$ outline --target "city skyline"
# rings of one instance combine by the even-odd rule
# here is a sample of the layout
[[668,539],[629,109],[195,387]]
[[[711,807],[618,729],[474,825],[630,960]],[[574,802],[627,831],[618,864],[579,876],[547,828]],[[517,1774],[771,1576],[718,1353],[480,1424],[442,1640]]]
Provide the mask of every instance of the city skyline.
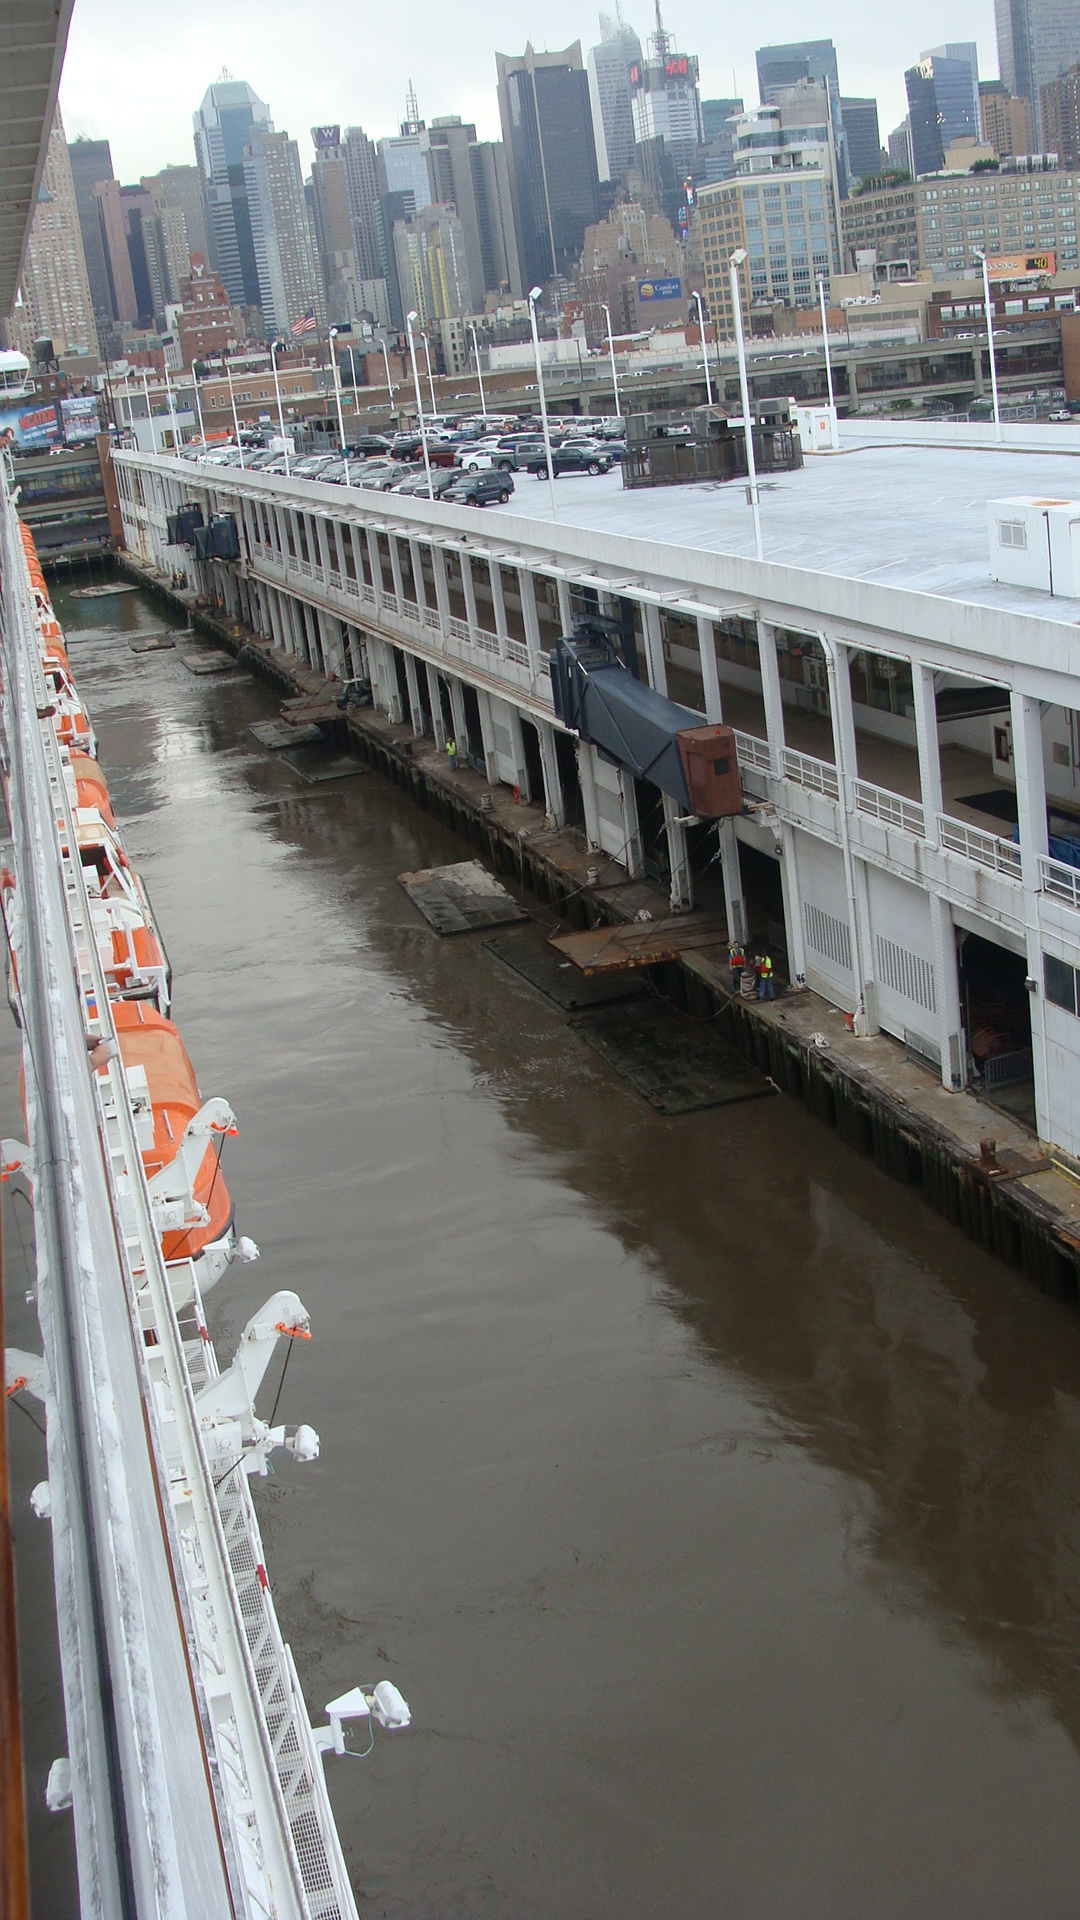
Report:
[[[584,0],[507,0],[497,19],[479,8],[450,15],[433,0],[415,0],[406,44],[391,14],[366,16],[363,41],[334,45],[333,73],[314,47],[309,61],[297,57],[294,13],[279,0],[235,0],[227,9],[191,0],[184,37],[163,50],[157,17],[127,0],[78,0],[60,97],[69,137],[109,138],[120,180],[134,180],[167,164],[191,164],[193,113],[223,64],[271,103],[275,124],[297,141],[305,174],[312,156],[309,128],[330,119],[364,126],[374,138],[396,132],[411,79],[425,119],[454,112],[475,123],[480,140],[500,138],[494,53],[533,42],[538,51],[581,41],[583,53],[599,39],[599,7]],[[833,37],[844,92],[878,99],[882,135],[906,113],[903,76],[921,51],[947,31],[951,39],[976,39],[982,76],[997,75],[997,57],[992,0],[955,0],[946,17],[928,0],[920,0],[896,19],[870,19],[849,0],[819,11],[802,0],[786,0],[770,17],[768,32],[744,14],[729,28],[698,0],[669,0],[664,23],[683,49],[699,55],[702,97],[732,93],[756,99],[755,50],[763,42]],[[653,26],[652,5],[628,0],[623,15],[644,41]],[[122,111],[103,104],[123,100]]]

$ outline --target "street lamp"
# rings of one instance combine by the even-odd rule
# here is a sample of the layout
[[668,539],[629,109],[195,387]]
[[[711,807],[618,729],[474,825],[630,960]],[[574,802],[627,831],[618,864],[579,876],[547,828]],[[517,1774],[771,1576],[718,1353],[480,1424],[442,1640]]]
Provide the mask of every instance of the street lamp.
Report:
[[272,343],[271,354],[279,423],[279,429],[284,457],[286,478],[290,476],[290,464],[288,444],[285,432],[279,377],[276,356],[281,341],[276,340]]
[[329,330],[329,340],[340,441],[345,471],[346,488],[350,486],[349,465],[344,430],[339,366],[334,345],[339,329],[332,326]]
[[977,256],[981,260],[984,291],[985,314],[987,325],[994,417],[996,437],[999,442],[1003,442],[1003,430],[1000,413],[995,346],[993,332],[993,322],[992,305],[990,295],[987,258],[984,253]]
[[483,420],[487,421],[487,414],[477,336],[477,330],[475,326],[470,324],[470,329],[473,339],[474,354],[476,361],[477,373]]
[[385,337],[381,341],[382,352],[384,358],[391,415],[394,411],[394,389],[391,377],[389,361]]
[[413,324],[419,317],[415,310],[408,313],[406,317],[406,326],[413,376],[429,499],[434,501],[434,496],[427,436],[423,414],[420,385],[413,330]]
[[613,384],[616,418],[622,418],[618,384],[615,353],[610,312],[609,306],[605,303],[601,303],[602,310],[606,316],[610,361]]
[[239,452],[241,470],[244,470],[244,453],[236,405],[231,368],[229,364],[227,354],[223,355],[229,389],[232,414],[236,439]]
[[163,370],[168,402],[173,441],[173,453],[175,458],[179,451],[179,430],[174,406],[172,389],[169,380],[167,362],[163,354]]
[[747,455],[750,499],[753,515],[757,559],[763,558],[757,479],[742,319],[741,294],[738,273],[747,258],[746,249],[737,249],[729,258],[731,293],[734,313],[744,427]]
[[828,399],[830,409],[834,409],[835,404],[830,351],[828,337],[827,314],[825,288],[825,282],[823,277],[819,277],[818,281],[823,332],[825,363],[827,377]]
[[156,430],[151,409],[147,377],[145,369],[142,369],[142,381],[152,442],[153,453],[157,456],[158,450]]
[[428,381],[431,400],[432,424],[434,426],[437,414],[435,394],[427,333],[423,332],[422,336],[424,347]]
[[537,322],[536,305],[542,294],[542,288],[538,286],[531,289],[528,297],[532,335],[548,477],[553,521],[558,519],[554,481],[555,477],[551,445]]
[[697,304],[707,391],[707,400],[710,410],[713,406],[713,392],[708,360],[702,299],[699,291],[693,290],[692,297]]
[[194,360],[191,371],[197,417],[198,417],[200,441],[204,452],[206,447],[205,431],[198,388],[198,377]]

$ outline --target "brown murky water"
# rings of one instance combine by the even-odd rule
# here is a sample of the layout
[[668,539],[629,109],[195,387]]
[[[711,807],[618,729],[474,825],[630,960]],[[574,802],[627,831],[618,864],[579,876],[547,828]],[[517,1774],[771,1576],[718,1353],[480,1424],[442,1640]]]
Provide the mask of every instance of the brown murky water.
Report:
[[[970,1245],[783,1099],[664,1121],[616,1077],[552,1008],[469,937],[439,941],[396,886],[398,872],[463,856],[461,844],[374,775],[312,789],[255,745],[247,724],[277,711],[274,695],[251,679],[194,680],[172,654],[132,656],[123,633],[165,623],[134,595],[112,606],[63,604],[74,666],[94,713],[114,801],[161,918],[176,973],[176,1014],[206,1093],[227,1093],[241,1121],[227,1170],[241,1226],[262,1244],[262,1262],[229,1275],[209,1300],[220,1353],[277,1285],[295,1286],[311,1312],[315,1339],[291,1363],[280,1415],[314,1422],[324,1445],[317,1465],[283,1464],[259,1495],[275,1598],[313,1713],[342,1689],[389,1674],[412,1704],[413,1730],[377,1739],[371,1759],[331,1762],[330,1787],[363,1911],[426,1920],[698,1920],[1073,1916],[1080,1905],[1080,1321]],[[33,1783],[63,1744],[46,1635],[27,1652]],[[65,1912],[62,1827],[36,1821],[37,1915]],[[42,1606],[48,1545],[24,1522],[23,1596]],[[18,1466],[24,1488],[40,1475],[39,1442],[24,1421]],[[13,1128],[10,1034],[5,1131]]]

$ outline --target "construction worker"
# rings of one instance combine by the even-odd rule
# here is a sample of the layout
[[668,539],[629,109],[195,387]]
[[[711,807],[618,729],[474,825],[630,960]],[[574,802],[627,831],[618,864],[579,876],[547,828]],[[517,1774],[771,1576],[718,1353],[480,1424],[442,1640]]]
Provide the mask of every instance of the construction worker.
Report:
[[741,942],[737,940],[729,946],[729,965],[731,970],[733,989],[736,995],[740,993],[742,976],[746,966],[746,956]]
[[456,770],[457,760],[457,750],[456,741],[452,738],[448,738],[446,745],[446,749],[449,767],[452,772]]
[[755,961],[755,970],[757,974],[759,983],[759,999],[763,1001],[767,999],[775,1000],[775,990],[771,957],[766,953],[758,956]]

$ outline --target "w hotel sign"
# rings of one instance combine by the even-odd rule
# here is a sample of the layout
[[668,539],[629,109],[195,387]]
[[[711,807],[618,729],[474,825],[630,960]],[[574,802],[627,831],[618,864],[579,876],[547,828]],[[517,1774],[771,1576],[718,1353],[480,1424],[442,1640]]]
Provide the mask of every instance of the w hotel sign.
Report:
[[340,124],[315,127],[311,130],[313,143],[318,151],[327,148],[339,147],[341,143],[340,136]]

